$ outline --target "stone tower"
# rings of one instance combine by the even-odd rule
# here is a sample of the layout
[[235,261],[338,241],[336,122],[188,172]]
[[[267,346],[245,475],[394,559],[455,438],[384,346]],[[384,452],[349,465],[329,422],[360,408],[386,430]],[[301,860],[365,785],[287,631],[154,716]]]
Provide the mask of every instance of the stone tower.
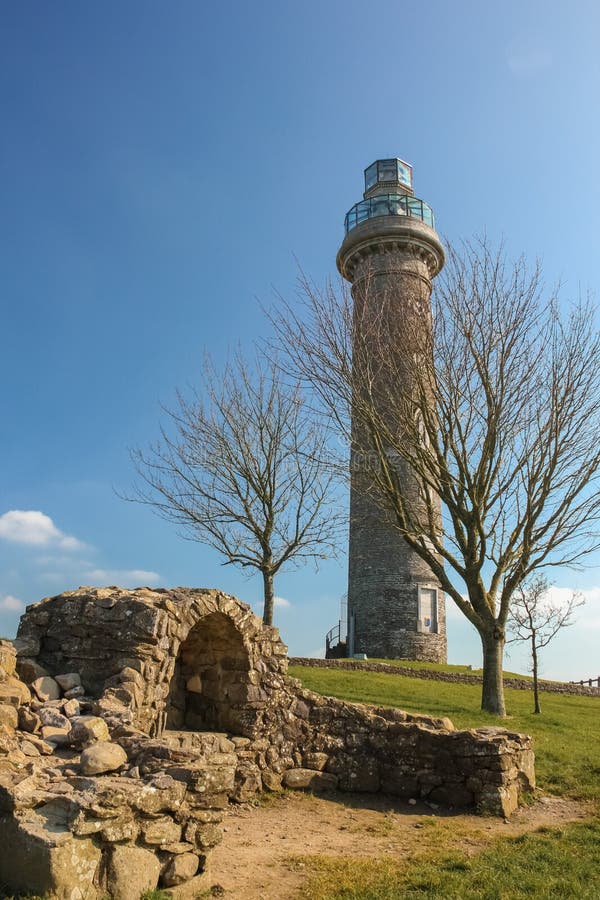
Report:
[[[356,329],[358,308],[368,315],[384,309],[391,349],[407,379],[414,368],[403,337],[403,329],[431,329],[431,281],[444,265],[444,250],[434,228],[433,212],[427,204],[413,196],[412,167],[399,159],[382,159],[365,169],[365,197],[347,213],[345,223],[346,235],[337,256],[337,265],[342,276],[352,284]],[[400,658],[446,662],[445,598],[429,567],[405,542],[371,494],[357,448],[353,446],[351,453],[351,480],[348,609],[348,655],[364,653],[370,657]],[[409,477],[398,466],[399,478]]]

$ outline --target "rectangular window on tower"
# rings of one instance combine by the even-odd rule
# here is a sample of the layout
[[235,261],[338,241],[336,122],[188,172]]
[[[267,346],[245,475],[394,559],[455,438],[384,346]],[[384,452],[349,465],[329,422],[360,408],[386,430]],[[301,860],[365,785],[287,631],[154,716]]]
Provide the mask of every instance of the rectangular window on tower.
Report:
[[437,618],[437,588],[424,585],[418,585],[418,631],[424,633],[437,633],[438,629]]

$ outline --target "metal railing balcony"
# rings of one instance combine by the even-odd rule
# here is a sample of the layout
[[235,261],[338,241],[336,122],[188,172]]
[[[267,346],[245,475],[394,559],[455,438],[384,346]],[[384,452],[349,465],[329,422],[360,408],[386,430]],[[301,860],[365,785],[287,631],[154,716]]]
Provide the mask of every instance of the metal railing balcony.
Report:
[[347,639],[346,630],[346,621],[339,620],[336,626],[330,629],[326,636],[326,653],[325,655],[327,659],[334,658],[342,658],[346,656],[347,649],[346,644]]
[[434,216],[431,207],[423,201],[417,198],[402,194],[391,194],[378,195],[364,200],[354,205],[346,215],[345,220],[345,231],[346,235],[353,228],[369,219],[384,216],[406,216],[419,219],[434,229]]

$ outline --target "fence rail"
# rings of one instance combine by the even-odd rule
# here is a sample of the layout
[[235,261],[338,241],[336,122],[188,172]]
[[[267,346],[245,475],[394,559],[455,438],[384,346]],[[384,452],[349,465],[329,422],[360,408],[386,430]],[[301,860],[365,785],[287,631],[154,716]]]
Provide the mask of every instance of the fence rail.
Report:
[[576,685],[593,687],[596,686],[600,689],[600,676],[594,678],[584,679],[577,681],[577,680],[568,682],[571,684],[576,684]]

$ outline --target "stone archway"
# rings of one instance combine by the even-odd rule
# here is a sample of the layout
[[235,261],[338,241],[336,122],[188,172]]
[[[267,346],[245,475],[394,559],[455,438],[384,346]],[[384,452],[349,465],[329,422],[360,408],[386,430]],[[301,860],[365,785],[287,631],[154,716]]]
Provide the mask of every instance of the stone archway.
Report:
[[166,708],[166,728],[170,730],[217,731],[241,735],[245,733],[242,714],[248,699],[250,659],[241,634],[230,617],[221,612],[216,611],[201,618],[189,632],[186,639],[181,643],[174,667]]

